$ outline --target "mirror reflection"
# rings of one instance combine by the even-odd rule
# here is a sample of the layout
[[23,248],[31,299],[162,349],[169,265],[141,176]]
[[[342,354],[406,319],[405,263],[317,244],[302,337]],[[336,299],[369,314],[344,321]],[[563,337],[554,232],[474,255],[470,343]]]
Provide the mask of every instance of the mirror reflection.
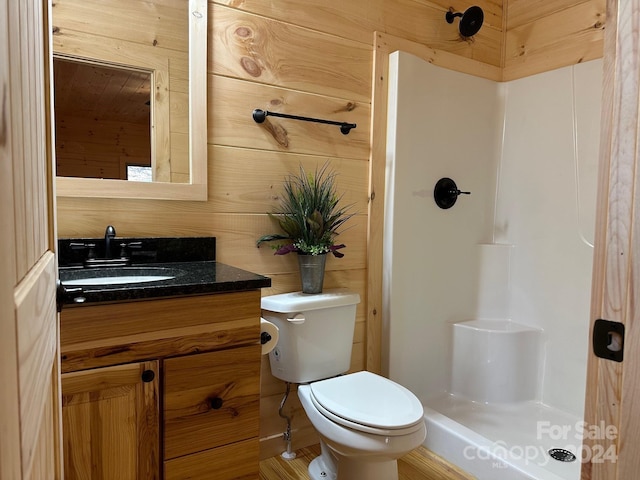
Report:
[[153,180],[152,163],[152,104],[150,95],[152,76],[151,72],[64,59],[56,57],[53,62],[55,90],[54,108],[55,114],[57,172],[59,176],[148,181]]

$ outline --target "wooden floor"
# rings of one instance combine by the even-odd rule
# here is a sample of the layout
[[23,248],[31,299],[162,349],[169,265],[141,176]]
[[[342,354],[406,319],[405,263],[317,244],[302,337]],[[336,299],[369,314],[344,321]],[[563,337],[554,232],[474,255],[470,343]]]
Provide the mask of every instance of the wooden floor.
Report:
[[[419,448],[398,460],[399,480],[471,480],[475,478],[455,467],[423,447]],[[286,461],[279,456],[261,461],[260,466],[260,480],[309,480],[307,469],[309,462],[320,453],[319,445],[297,450],[297,456],[294,460]]]

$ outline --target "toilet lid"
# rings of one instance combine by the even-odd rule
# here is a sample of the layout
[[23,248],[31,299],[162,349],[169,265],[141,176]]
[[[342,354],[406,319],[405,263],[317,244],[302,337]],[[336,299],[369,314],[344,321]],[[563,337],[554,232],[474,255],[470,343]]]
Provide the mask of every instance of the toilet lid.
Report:
[[405,432],[412,430],[423,421],[423,409],[422,405],[412,392],[400,385],[388,379],[366,371],[346,375],[311,383],[310,389],[316,404],[330,414],[331,418],[343,424],[356,428],[360,425],[388,431],[401,430]]

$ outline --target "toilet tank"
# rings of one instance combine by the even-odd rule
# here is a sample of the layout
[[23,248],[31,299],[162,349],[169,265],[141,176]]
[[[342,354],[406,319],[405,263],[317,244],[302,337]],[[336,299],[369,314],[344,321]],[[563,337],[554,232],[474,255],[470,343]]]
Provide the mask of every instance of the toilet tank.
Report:
[[359,295],[346,289],[325,290],[322,294],[307,294],[297,292],[263,297],[261,301],[262,317],[279,327],[279,338],[276,346],[269,354],[271,371],[274,376],[287,382],[296,383],[305,383],[335,376],[348,371],[350,364],[357,305],[360,301]]

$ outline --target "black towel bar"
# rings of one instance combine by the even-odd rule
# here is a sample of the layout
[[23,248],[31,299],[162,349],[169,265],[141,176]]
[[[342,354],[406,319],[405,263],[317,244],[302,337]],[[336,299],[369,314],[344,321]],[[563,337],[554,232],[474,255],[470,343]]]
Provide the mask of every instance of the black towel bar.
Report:
[[253,114],[253,118],[256,123],[263,123],[267,116],[271,116],[306,121],[340,126],[340,130],[342,134],[347,135],[354,128],[356,128],[356,124],[352,123],[340,122],[293,115],[267,111],[259,109],[254,109]]

